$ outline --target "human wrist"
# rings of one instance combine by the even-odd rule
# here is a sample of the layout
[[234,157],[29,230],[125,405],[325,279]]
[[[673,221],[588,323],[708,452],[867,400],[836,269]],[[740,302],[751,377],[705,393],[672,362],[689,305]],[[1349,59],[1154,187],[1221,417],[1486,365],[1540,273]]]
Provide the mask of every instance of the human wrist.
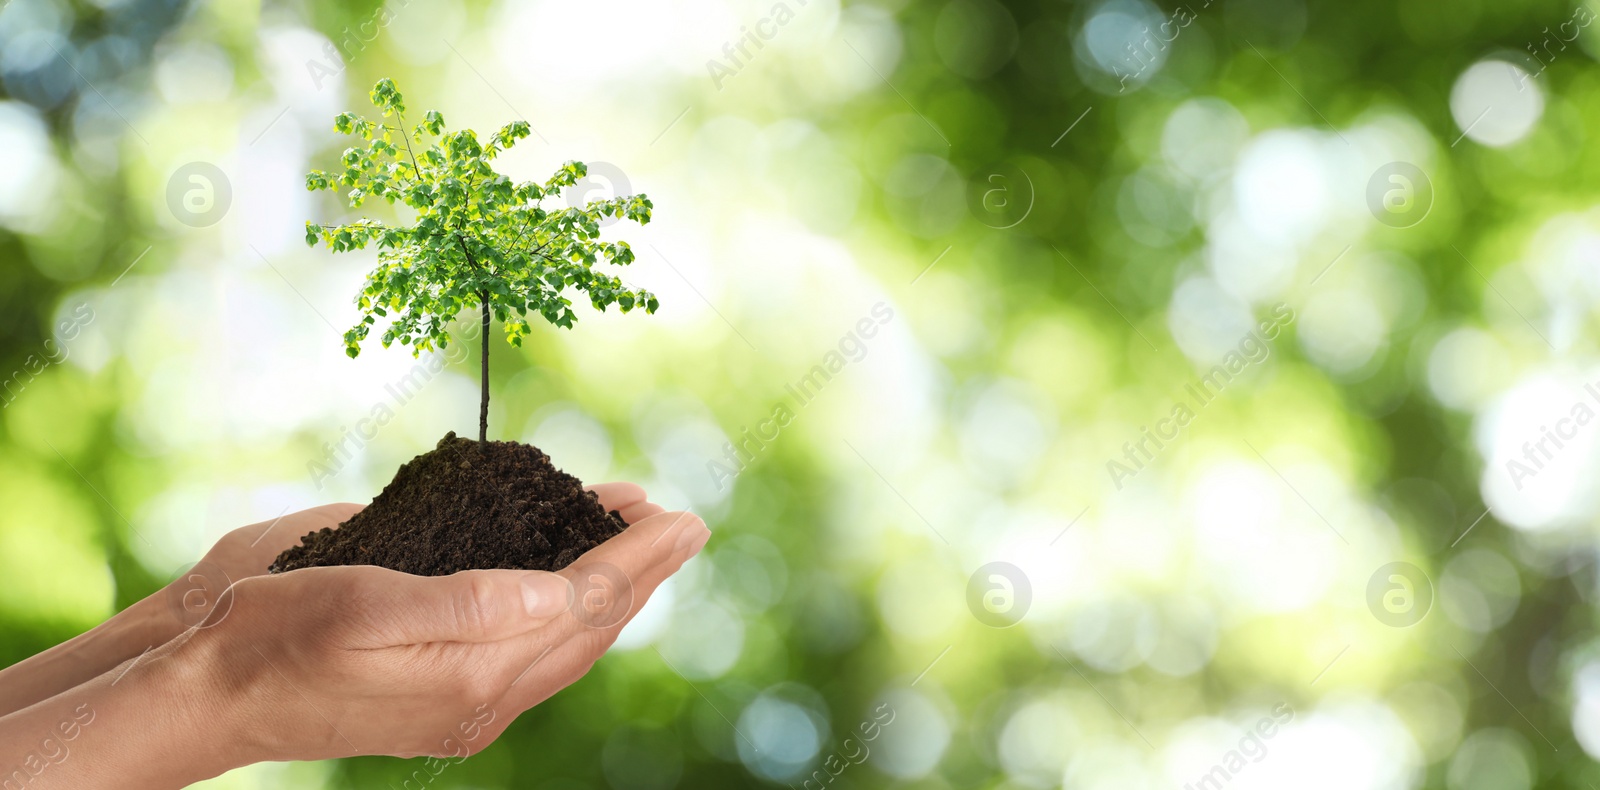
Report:
[[190,629],[166,646],[173,658],[166,681],[179,690],[189,708],[201,712],[206,719],[211,742],[226,747],[226,753],[215,756],[217,762],[228,764],[223,770],[260,762],[281,762],[309,759],[302,749],[306,731],[289,712],[299,711],[306,698],[267,656],[274,653],[273,640],[240,619],[224,615],[209,626]]
[[273,702],[262,693],[263,679],[240,665],[235,644],[228,643],[235,635],[230,629],[219,628],[190,629],[169,644],[171,657],[160,678],[160,685],[183,701],[183,708],[192,713],[199,743],[188,747],[188,753],[201,757],[199,763],[215,774],[254,763],[292,759],[278,745],[284,738],[271,728],[276,719],[270,715]]
[[179,635],[185,630],[182,624],[161,605],[162,593],[158,592],[129,606],[84,634],[86,644],[82,651],[106,658],[112,667],[138,654],[162,645]]
[[0,716],[18,711],[89,681],[129,659],[168,641],[182,631],[175,619],[145,599],[82,634],[0,671]]
[[159,592],[133,604],[80,635],[40,655],[55,663],[63,659],[86,674],[69,685],[75,685],[118,666],[129,659],[159,647],[181,634],[186,629],[162,604],[163,594]]
[[20,770],[29,790],[108,788],[123,790],[163,790],[186,787],[259,759],[237,736],[235,719],[225,715],[229,702],[217,689],[216,674],[204,650],[186,650],[187,635],[133,658],[91,680],[0,719],[0,770],[10,775]]
[[137,786],[150,788],[181,787],[219,775],[233,769],[268,759],[245,725],[253,719],[228,677],[228,673],[212,640],[201,638],[203,631],[191,630],[100,678],[112,717],[129,716],[142,727],[142,736],[135,739],[139,745],[138,760],[150,769]]

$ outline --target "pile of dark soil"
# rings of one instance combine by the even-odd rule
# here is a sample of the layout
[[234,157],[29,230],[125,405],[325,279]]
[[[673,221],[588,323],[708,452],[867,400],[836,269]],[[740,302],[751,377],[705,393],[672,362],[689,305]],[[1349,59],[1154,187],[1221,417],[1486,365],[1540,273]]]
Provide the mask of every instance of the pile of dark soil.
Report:
[[341,565],[374,565],[423,576],[446,575],[469,569],[559,570],[627,526],[616,511],[606,512],[594,493],[584,491],[580,480],[554,467],[548,456],[533,446],[515,442],[480,442],[459,438],[451,431],[431,450],[406,463],[372,503],[336,529],[325,529],[303,536],[301,544],[284,551],[269,568],[274,574],[306,567]]

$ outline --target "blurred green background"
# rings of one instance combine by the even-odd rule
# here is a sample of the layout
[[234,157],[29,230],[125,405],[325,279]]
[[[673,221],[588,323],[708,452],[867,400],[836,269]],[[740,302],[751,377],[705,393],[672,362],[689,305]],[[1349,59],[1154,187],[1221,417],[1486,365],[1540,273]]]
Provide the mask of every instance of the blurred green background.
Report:
[[[1595,625],[1600,393],[1600,161],[1587,143],[1600,128],[1600,33],[1592,7],[1559,2],[1215,0],[1211,3],[837,2],[833,0],[244,2],[10,0],[0,7],[0,359],[5,379],[0,434],[0,661],[13,662],[82,631],[169,581],[227,529],[330,500],[368,501],[401,462],[475,423],[477,358],[464,350],[403,405],[386,390],[419,364],[398,348],[345,359],[340,343],[369,257],[305,248],[302,223],[349,217],[337,199],[304,191],[304,172],[332,166],[345,142],[331,126],[382,75],[396,78],[410,105],[485,134],[521,117],[538,132],[499,163],[512,178],[542,178],[567,158],[590,162],[592,196],[643,190],[656,202],[655,223],[627,233],[640,257],[623,277],[661,295],[659,315],[585,315],[572,333],[540,327],[521,350],[495,346],[491,435],[533,442],[582,479],[639,481],[663,504],[702,512],[716,537],[584,681],[522,717],[496,745],[428,782],[443,788],[901,787],[912,788],[1527,788],[1600,784],[1600,651]],[[239,769],[207,787],[400,788],[422,761],[371,759]],[[725,443],[766,430],[780,404],[794,417],[728,476]],[[311,468],[352,431],[360,448],[319,486]],[[832,362],[832,378],[802,406],[788,387]],[[382,406],[396,415],[376,432],[364,421]]]

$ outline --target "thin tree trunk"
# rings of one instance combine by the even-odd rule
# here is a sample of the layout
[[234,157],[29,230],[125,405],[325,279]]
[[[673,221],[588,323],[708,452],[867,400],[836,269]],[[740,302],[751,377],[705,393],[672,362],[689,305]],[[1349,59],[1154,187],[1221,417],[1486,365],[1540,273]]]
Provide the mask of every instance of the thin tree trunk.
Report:
[[480,433],[479,438],[480,442],[486,442],[489,399],[489,353],[490,313],[487,292],[479,292],[482,311],[481,326],[481,341],[482,345],[481,368]]

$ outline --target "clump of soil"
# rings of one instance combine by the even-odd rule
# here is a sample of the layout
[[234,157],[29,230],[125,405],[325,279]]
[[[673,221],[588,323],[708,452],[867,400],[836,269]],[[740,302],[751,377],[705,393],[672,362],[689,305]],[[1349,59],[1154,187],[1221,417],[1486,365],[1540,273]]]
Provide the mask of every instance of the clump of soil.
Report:
[[606,512],[594,493],[584,491],[580,480],[554,467],[548,456],[533,446],[515,442],[480,442],[459,438],[451,431],[431,450],[406,463],[372,503],[336,529],[325,529],[303,536],[301,544],[285,550],[268,569],[275,574],[306,567],[341,565],[374,565],[423,576],[441,576],[469,569],[558,570],[627,527],[617,511]]

